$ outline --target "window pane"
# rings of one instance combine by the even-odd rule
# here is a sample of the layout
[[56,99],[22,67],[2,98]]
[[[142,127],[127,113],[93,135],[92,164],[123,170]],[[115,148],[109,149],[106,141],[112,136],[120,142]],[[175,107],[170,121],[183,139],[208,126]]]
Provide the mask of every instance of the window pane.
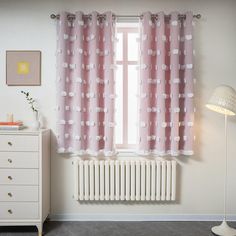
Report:
[[131,61],[137,61],[138,59],[138,44],[137,40],[138,36],[138,33],[128,33],[128,60]]
[[135,65],[129,65],[128,68],[128,144],[136,144],[137,136],[137,130],[138,114],[138,110],[137,112],[138,106],[138,101],[137,97],[138,87],[138,73],[137,66]]
[[123,60],[123,33],[117,33],[117,37],[118,41],[116,44],[116,60],[119,61]]
[[117,96],[115,105],[116,109],[115,117],[116,123],[116,128],[115,132],[116,144],[122,144],[123,142],[123,66],[121,65],[117,65],[116,76],[116,92]]

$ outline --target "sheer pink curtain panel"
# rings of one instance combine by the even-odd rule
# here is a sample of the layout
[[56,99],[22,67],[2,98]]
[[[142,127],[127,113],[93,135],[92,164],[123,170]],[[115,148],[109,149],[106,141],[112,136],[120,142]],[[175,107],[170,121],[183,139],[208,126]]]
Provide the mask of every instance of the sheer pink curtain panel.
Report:
[[139,120],[139,135],[138,154],[145,155],[155,154],[160,156],[169,155],[175,156],[182,155],[193,155],[193,144],[194,136],[193,132],[194,116],[194,99],[193,58],[193,16],[192,12],[186,12],[186,19],[180,19],[177,12],[172,12],[168,19],[162,11],[154,16],[150,12],[146,12],[141,22],[141,31],[140,35],[141,51],[140,75]]
[[92,12],[89,16],[85,16],[83,12],[77,11],[75,15],[74,19],[68,19],[68,12],[61,12],[57,25],[57,35],[58,39],[57,48],[57,112],[58,116],[57,123],[57,140],[59,153],[73,153],[81,155],[87,154],[95,156],[100,155],[111,156],[115,154],[114,141],[114,129],[115,125],[114,116],[114,103],[115,96],[114,70],[115,68],[114,53],[115,23],[111,12],[105,12],[101,18],[97,12]]

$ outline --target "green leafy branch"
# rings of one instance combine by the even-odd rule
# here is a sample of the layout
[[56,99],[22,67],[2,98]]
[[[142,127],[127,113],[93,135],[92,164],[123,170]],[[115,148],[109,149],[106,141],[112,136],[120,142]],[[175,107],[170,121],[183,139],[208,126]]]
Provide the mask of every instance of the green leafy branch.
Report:
[[21,93],[25,95],[27,101],[30,106],[30,108],[31,108],[33,112],[38,112],[38,110],[35,105],[36,103],[36,101],[31,97],[29,92],[27,92],[21,91]]

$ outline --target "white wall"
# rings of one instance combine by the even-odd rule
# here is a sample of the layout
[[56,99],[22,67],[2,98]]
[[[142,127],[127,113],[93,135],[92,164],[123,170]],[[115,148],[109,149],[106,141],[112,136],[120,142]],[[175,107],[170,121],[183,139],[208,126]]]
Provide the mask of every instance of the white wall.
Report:
[[[177,159],[181,167],[179,173],[180,181],[178,202],[174,204],[120,204],[108,203],[98,204],[78,203],[72,199],[73,191],[73,177],[71,159],[57,155],[54,150],[56,146],[52,145],[52,167],[51,172],[52,182],[52,204],[51,209],[53,214],[113,214],[160,215],[168,214],[175,215],[183,214],[194,215],[218,215],[222,213],[223,205],[223,176],[224,154],[223,117],[205,109],[204,105],[214,87],[223,83],[228,84],[236,88],[236,62],[235,58],[236,52],[236,27],[236,1],[230,0],[222,1],[218,0],[214,1],[208,0],[203,1],[185,0],[138,0],[134,1],[130,0],[111,1],[107,0],[69,0],[65,1],[59,0],[36,1],[24,0],[0,0],[0,120],[5,119],[5,114],[12,111],[17,119],[21,119],[29,125],[33,118],[32,113],[25,102],[24,98],[20,93],[21,89],[29,90],[39,101],[42,111],[48,120],[48,125],[54,132],[56,119],[54,110],[55,102],[55,54],[56,42],[55,21],[50,19],[48,15],[64,10],[72,11],[81,10],[88,12],[93,10],[102,11],[111,10],[118,14],[137,14],[144,11],[150,10],[154,12],[163,11],[167,13],[173,10],[178,10],[182,12],[186,10],[191,10],[195,13],[201,13],[203,17],[197,23],[195,29],[195,47],[197,54],[195,60],[196,64],[195,69],[197,84],[196,105],[197,109],[196,120],[196,154],[192,157],[182,157]],[[5,81],[5,50],[42,50],[42,87],[7,87]],[[235,170],[236,166],[236,119],[230,119],[229,126],[229,166],[228,199],[229,213],[236,215],[236,174]]]

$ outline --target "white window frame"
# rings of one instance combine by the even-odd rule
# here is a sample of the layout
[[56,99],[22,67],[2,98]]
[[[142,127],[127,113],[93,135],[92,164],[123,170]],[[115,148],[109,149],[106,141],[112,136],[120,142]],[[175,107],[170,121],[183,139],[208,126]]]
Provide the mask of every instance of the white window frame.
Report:
[[118,65],[122,65],[123,67],[123,105],[123,132],[123,136],[122,138],[123,142],[122,144],[118,143],[116,143],[116,148],[120,150],[121,151],[129,151],[135,148],[137,146],[134,144],[129,144],[128,141],[128,66],[131,65],[138,65],[138,60],[136,61],[129,61],[128,58],[128,34],[131,33],[138,33],[140,28],[136,27],[120,27],[118,26],[116,30],[117,33],[122,33],[123,47],[123,52],[122,56],[123,56],[122,60],[117,60],[116,63]]

